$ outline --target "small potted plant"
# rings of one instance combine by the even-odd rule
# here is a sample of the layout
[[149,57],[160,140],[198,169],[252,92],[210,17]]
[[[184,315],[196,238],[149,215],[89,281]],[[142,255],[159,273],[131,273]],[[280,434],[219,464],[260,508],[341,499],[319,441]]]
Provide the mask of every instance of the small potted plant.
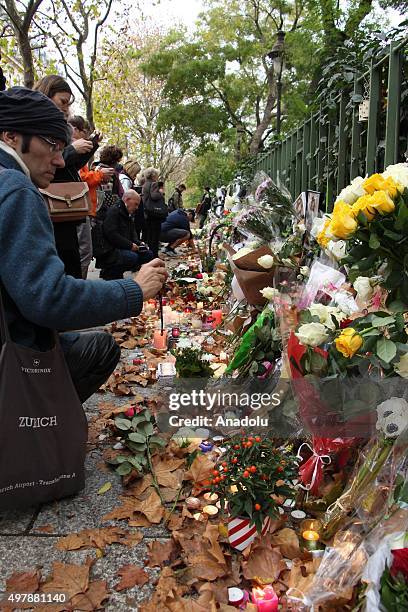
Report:
[[295,497],[295,490],[292,481],[298,478],[298,467],[296,459],[289,449],[275,448],[274,439],[253,435],[247,436],[242,434],[233,437],[224,444],[226,451],[213,473],[209,483],[211,491],[219,495],[222,508],[226,508],[228,515],[228,538],[231,545],[239,550],[243,550],[255,537],[257,533],[265,532],[271,520],[279,517],[279,500]]

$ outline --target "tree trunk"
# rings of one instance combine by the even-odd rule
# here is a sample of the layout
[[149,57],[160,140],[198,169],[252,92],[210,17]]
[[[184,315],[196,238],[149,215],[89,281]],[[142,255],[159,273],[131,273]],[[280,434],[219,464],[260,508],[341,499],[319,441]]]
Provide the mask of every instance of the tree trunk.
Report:
[[270,92],[268,96],[267,102],[265,108],[262,119],[259,124],[256,128],[252,136],[249,149],[249,153],[252,155],[255,155],[259,153],[261,149],[263,144],[262,142],[264,133],[269,127],[271,123],[272,117],[272,112],[274,108],[276,100],[276,97],[274,93]]
[[31,89],[34,85],[35,78],[32,51],[29,38],[27,32],[20,31],[18,34],[18,44],[22,59],[24,71],[24,86]]

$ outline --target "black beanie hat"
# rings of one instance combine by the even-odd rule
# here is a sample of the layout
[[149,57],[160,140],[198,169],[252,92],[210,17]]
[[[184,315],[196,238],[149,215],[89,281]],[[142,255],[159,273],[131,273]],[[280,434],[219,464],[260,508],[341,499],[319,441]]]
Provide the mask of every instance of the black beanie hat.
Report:
[[39,135],[52,137],[64,141],[67,145],[71,140],[71,135],[67,123],[63,114],[51,100],[39,91],[35,91],[22,87],[14,87],[0,92],[0,132],[7,131],[13,131],[24,134],[31,135]]

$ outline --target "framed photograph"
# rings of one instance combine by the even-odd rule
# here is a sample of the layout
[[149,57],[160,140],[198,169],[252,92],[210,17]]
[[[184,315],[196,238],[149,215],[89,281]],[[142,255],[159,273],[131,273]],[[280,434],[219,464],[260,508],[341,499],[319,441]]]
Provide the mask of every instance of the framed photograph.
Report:
[[312,227],[314,219],[318,216],[319,212],[320,196],[320,192],[314,191],[309,191],[308,189],[306,196],[307,200],[306,211],[306,223],[305,223],[307,231],[311,232],[310,231]]
[[294,207],[297,215],[298,215],[300,221],[302,218],[305,222],[306,219],[307,205],[307,196],[306,192],[302,192],[297,198],[294,203]]

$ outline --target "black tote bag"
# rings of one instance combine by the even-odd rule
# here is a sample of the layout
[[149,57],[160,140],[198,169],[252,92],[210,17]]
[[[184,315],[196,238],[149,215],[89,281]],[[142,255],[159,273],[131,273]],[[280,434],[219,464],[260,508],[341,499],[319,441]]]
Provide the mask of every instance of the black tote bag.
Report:
[[57,334],[55,334],[55,348],[45,352],[30,349],[12,342],[6,322],[0,288],[0,327],[2,344],[0,355],[0,510],[22,508],[72,495],[84,488],[84,466],[87,436],[87,421],[72,381]]

